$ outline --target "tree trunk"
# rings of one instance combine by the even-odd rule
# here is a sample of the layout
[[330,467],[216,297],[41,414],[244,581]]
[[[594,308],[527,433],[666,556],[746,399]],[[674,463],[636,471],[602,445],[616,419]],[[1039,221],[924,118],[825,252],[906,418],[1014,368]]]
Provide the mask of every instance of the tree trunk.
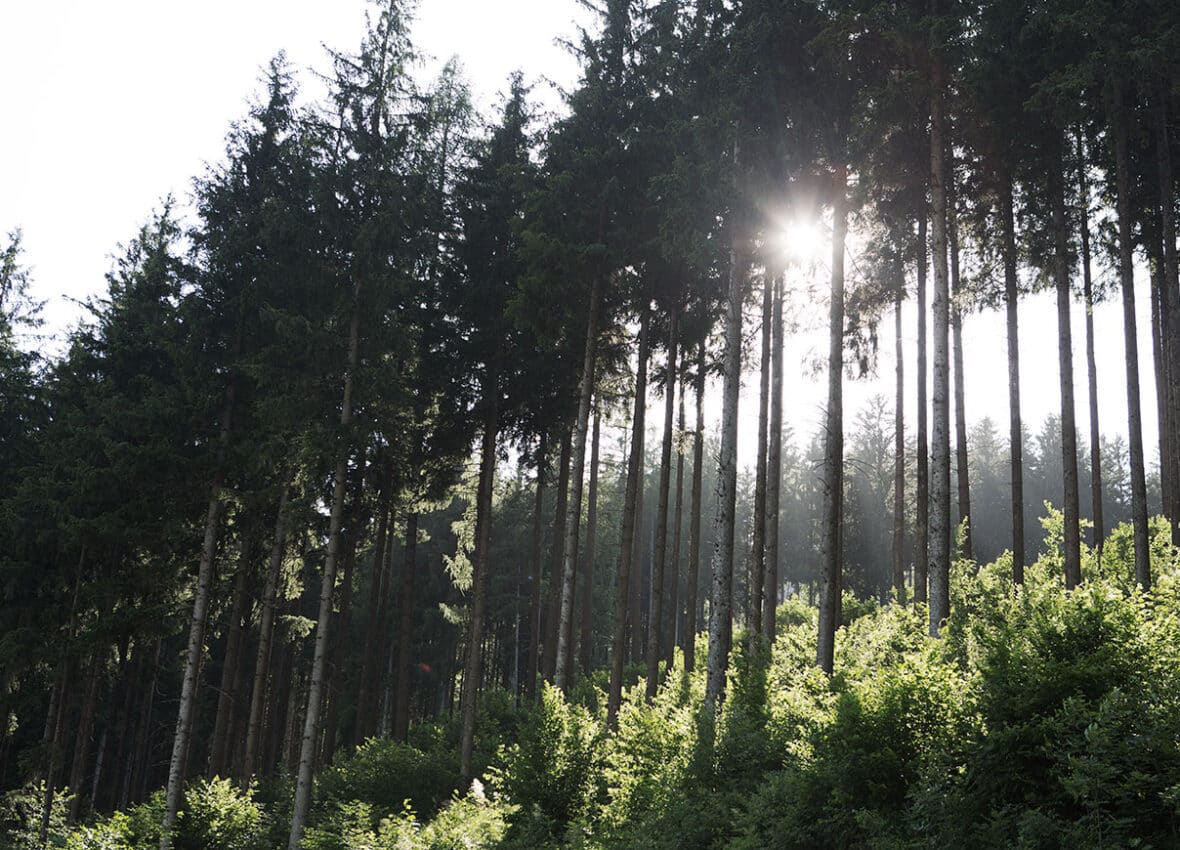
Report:
[[587,526],[582,573],[583,584],[581,630],[581,664],[584,676],[589,677],[592,671],[593,653],[593,593],[594,565],[596,553],[598,480],[601,412],[597,403],[594,410],[591,443],[590,476],[588,488]]
[[914,603],[926,603],[928,599],[929,527],[930,485],[929,479],[928,390],[929,369],[928,365],[927,314],[927,267],[928,257],[927,234],[927,211],[923,200],[923,209],[919,215],[916,260],[917,344],[916,477],[915,491],[914,566]]
[[543,512],[548,442],[547,435],[543,429],[539,439],[536,461],[537,473],[534,512],[532,568],[529,602],[529,643],[525,687],[526,695],[531,699],[536,695],[539,666],[541,635],[541,590],[543,567],[543,541],[544,537]]
[[1054,248],[1054,274],[1056,286],[1059,340],[1059,369],[1061,400],[1061,430],[1063,459],[1064,557],[1064,575],[1067,589],[1073,589],[1081,583],[1079,503],[1071,323],[1070,309],[1071,303],[1067,233],[1062,175],[1054,169],[1050,186]]
[[771,332],[773,305],[773,275],[768,269],[764,275],[762,301],[760,366],[759,375],[759,397],[757,451],[755,462],[755,487],[752,523],[751,571],[749,585],[749,641],[752,650],[762,632],[763,587],[765,582],[766,515],[767,462],[770,377]]
[[498,364],[489,366],[487,380],[483,395],[486,406],[481,449],[472,563],[473,575],[467,641],[467,656],[464,671],[461,701],[460,740],[460,772],[463,787],[468,786],[473,778],[473,757],[477,699],[482,672],[481,668],[488,575],[488,554],[490,542],[491,513],[495,474],[500,390]]
[[948,155],[948,209],[947,220],[950,249],[952,302],[951,309],[952,337],[952,353],[954,368],[954,393],[956,440],[956,468],[958,519],[960,527],[965,523],[963,545],[958,557],[974,561],[974,553],[972,539],[969,461],[965,401],[965,383],[962,332],[962,289],[960,275],[960,254],[956,181],[953,156]]
[[896,382],[894,436],[894,483],[892,549],[892,581],[898,603],[904,604],[906,599],[904,552],[905,510],[905,469],[904,364],[902,308],[904,297],[904,269],[900,269],[894,296]]
[[228,447],[234,401],[234,385],[231,381],[226,388],[220,426],[214,476],[207,509],[203,540],[186,651],[176,730],[174,734],[159,844],[160,850],[171,850],[172,837],[181,801],[204,643],[204,635],[221,519],[225,456]]
[[669,502],[672,458],[673,422],[675,411],[676,379],[678,360],[679,306],[671,311],[668,345],[665,390],[665,402],[659,486],[657,497],[656,531],[651,590],[651,613],[648,630],[646,684],[645,695],[649,703],[654,699],[658,687],[659,663],[664,656],[660,643],[663,632],[663,603],[667,550]]
[[594,395],[595,358],[598,350],[598,314],[602,299],[602,278],[596,275],[590,291],[590,312],[582,355],[582,380],[578,390],[578,418],[573,431],[573,478],[570,491],[570,508],[565,530],[565,553],[562,559],[562,607],[558,616],[557,653],[557,667],[553,675],[553,683],[563,691],[568,691],[573,679],[573,591],[578,560],[578,531],[582,523],[582,486],[585,479],[586,455],[586,436],[590,429],[590,402]]
[[247,584],[255,545],[253,539],[243,539],[237,574],[235,580],[228,626],[208,768],[208,778],[215,778],[226,774],[232,718],[238,696],[236,690],[243,633],[243,621],[246,611],[248,591]]
[[771,645],[775,639],[779,581],[779,560],[781,465],[783,418],[783,362],[784,328],[783,323],[784,271],[775,276],[772,315],[772,346],[771,365],[772,377],[768,449],[767,457],[766,534],[766,565],[763,598],[762,633]]
[[562,439],[559,462],[559,476],[553,527],[553,538],[551,546],[549,577],[543,634],[542,675],[546,681],[552,682],[555,676],[560,606],[562,560],[564,554],[565,532],[568,516],[568,500],[572,458],[572,434],[563,426]]
[[703,404],[706,379],[705,368],[705,340],[698,341],[696,364],[695,391],[696,418],[693,445],[693,470],[690,497],[689,558],[686,582],[686,627],[683,639],[683,648],[685,656],[685,670],[690,673],[694,670],[696,636],[701,623],[698,614],[698,601],[702,527],[704,413]]
[[823,491],[822,558],[822,587],[820,596],[817,647],[817,664],[828,676],[833,672],[835,636],[841,614],[842,578],[841,572],[840,529],[842,522],[843,478],[843,385],[843,336],[845,315],[844,294],[844,269],[847,226],[847,173],[844,164],[836,164],[835,195],[833,206],[833,234],[829,320],[828,395],[825,423]]
[[258,647],[255,662],[250,709],[242,771],[243,785],[247,786],[258,770],[258,756],[266,698],[268,674],[270,668],[276,610],[276,598],[286,540],[287,513],[293,469],[287,475],[281,487],[273,537],[261,604]]
[[354,377],[359,355],[359,287],[354,287],[352,316],[350,321],[349,344],[340,419],[340,446],[337,450],[333,495],[329,523],[328,545],[321,584],[319,609],[315,630],[313,659],[300,750],[288,850],[299,850],[311,802],[313,769],[319,734],[319,716],[322,704],[337,565],[340,558],[341,533],[345,503],[349,453],[345,442],[352,420],[352,400]]
[[1135,302],[1133,256],[1134,241],[1131,208],[1131,184],[1126,123],[1124,117],[1121,82],[1117,81],[1111,84],[1112,108],[1109,123],[1115,140],[1116,180],[1119,253],[1119,274],[1122,292],[1128,410],[1128,436],[1132,499],[1132,516],[1136,580],[1146,592],[1152,584],[1150,554],[1138,358],[1137,320]]
[[406,517],[406,535],[399,601],[399,615],[394,702],[391,734],[395,740],[404,742],[408,739],[411,680],[411,658],[413,645],[414,599],[416,572],[419,513],[413,509]]
[[388,582],[385,576],[386,552],[391,540],[391,491],[393,487],[393,464],[388,464],[382,475],[378,486],[376,538],[373,549],[371,575],[366,603],[365,631],[361,661],[360,676],[356,701],[356,716],[353,733],[348,744],[351,749],[374,733],[375,697],[380,658],[378,652],[381,627],[379,616],[382,612],[382,586]]
[[1168,474],[1171,482],[1164,511],[1171,524],[1173,546],[1180,546],[1180,438],[1176,428],[1180,420],[1180,390],[1176,387],[1180,379],[1180,261],[1177,255],[1177,231],[1174,214],[1175,188],[1173,179],[1168,121],[1168,102],[1170,91],[1167,81],[1159,83],[1158,103],[1155,112],[1155,141],[1160,202],[1164,273],[1160,300],[1161,338],[1167,377],[1165,383],[1169,449]]
[[[726,307],[721,437],[718,461],[717,501],[711,562],[712,582],[706,679],[706,704],[714,711],[723,697],[732,639],[733,593],[738,409],[741,379],[742,303],[749,262],[744,216],[737,208],[733,212]],[[740,188],[740,137],[735,133],[733,160],[736,188]],[[740,204],[740,192],[735,192],[736,203]]]
[[1102,465],[1093,313],[1094,301],[1091,268],[1091,255],[1089,221],[1089,192],[1086,172],[1087,158],[1081,130],[1077,130],[1078,184],[1080,200],[1080,228],[1081,258],[1085,312],[1085,329],[1089,408],[1091,505],[1092,521],[1092,545],[1100,558],[1104,539]]
[[67,822],[71,825],[76,823],[80,814],[83,797],[82,788],[86,775],[95,723],[102,668],[102,652],[96,648],[91,656],[84,699],[79,716],[75,737],[75,745],[69,780],[69,787],[74,790],[74,796],[70,801]]
[[628,611],[631,593],[631,578],[635,548],[637,505],[639,490],[639,480],[642,474],[647,384],[647,365],[649,341],[649,305],[645,302],[641,312],[638,346],[638,361],[631,435],[624,500],[618,568],[615,590],[611,651],[611,673],[608,691],[608,726],[614,728],[621,701],[622,678],[625,658]]
[[1023,477],[1023,433],[1021,412],[1018,319],[1018,297],[1017,257],[1012,178],[1006,171],[1001,179],[1002,250],[1004,268],[1007,341],[1010,430],[1009,436],[1012,539],[1012,566],[1014,583],[1022,585],[1024,578],[1025,552]]
[[949,304],[947,210],[945,155],[947,140],[943,98],[945,85],[943,62],[936,55],[932,60],[931,130],[930,134],[932,245],[934,287],[932,303],[933,342],[932,393],[932,429],[928,569],[929,591],[929,629],[931,636],[937,636],[949,613],[949,567],[952,535],[950,503],[950,387]]
[[[683,436],[685,429],[685,396],[686,383],[679,377],[683,370],[682,364],[677,373],[678,384],[675,492],[671,563],[672,574],[669,591],[669,612],[664,640],[664,656],[668,671],[672,669],[674,661],[674,652],[683,628],[680,587],[683,573],[681,562],[684,463]],[[682,348],[680,355],[681,364],[685,356]]]

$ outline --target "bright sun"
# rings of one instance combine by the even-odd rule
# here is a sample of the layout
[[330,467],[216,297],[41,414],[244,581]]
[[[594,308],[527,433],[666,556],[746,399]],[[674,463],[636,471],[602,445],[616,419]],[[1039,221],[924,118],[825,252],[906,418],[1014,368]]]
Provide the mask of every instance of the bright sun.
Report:
[[782,227],[779,238],[784,260],[789,264],[804,267],[814,266],[824,256],[827,244],[819,223],[813,220],[795,220]]

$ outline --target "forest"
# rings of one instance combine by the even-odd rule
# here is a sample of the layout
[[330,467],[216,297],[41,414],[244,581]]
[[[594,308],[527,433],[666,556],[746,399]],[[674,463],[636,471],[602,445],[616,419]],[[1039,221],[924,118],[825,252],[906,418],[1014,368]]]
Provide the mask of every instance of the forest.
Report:
[[[276,55],[186,199],[164,199],[117,248],[104,284],[57,352],[35,344],[42,311],[18,230],[0,245],[0,850],[309,850],[907,848],[1180,848],[1180,280],[1173,159],[1180,142],[1180,4],[1158,0],[590,0],[568,46],[581,70],[555,114],[543,110],[528,67],[504,81],[495,110],[479,110],[459,58],[425,79],[409,0],[374,0],[355,45],[329,47],[314,74]],[[1106,301],[1121,307],[1120,389],[1099,391],[1093,309]],[[1022,301],[1053,298],[1057,361],[1020,360]],[[1006,377],[1007,403],[966,414],[973,357]],[[1028,375],[1052,375],[1055,413],[1041,422],[1021,414]],[[818,428],[785,388],[803,372],[827,386]],[[964,317],[999,314],[1007,332],[980,351],[964,343]],[[824,348],[798,363],[783,355],[805,327],[820,333]],[[846,405],[846,389],[873,376],[897,391]]]

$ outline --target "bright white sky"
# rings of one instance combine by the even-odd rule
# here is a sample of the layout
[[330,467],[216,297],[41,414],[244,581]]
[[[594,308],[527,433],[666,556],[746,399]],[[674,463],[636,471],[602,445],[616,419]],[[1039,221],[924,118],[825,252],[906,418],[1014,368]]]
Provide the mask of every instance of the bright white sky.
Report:
[[[267,59],[283,48],[297,68],[325,68],[324,45],[353,50],[363,34],[365,0],[205,0],[199,4],[159,0],[7,0],[0,11],[0,107],[6,126],[0,137],[0,232],[21,227],[36,296],[46,302],[47,330],[59,340],[80,313],[70,302],[101,291],[117,244],[128,239],[165,195],[186,199],[192,177],[222,154],[225,129],[242,114]],[[575,0],[420,0],[414,43],[433,58],[422,72],[428,78],[449,55],[460,56],[481,107],[493,105],[510,72],[520,67],[531,80],[547,78],[567,86],[576,79],[576,63],[554,40],[571,35],[579,8]],[[1046,414],[1058,411],[1056,319],[1051,295],[1029,297],[1021,309],[1024,416],[1034,431]],[[965,325],[969,421],[991,416],[1006,434],[1007,398],[1003,314],[968,316]],[[1095,308],[1102,427],[1105,432],[1127,432],[1121,308],[1116,301]],[[813,432],[825,397],[824,375],[792,366],[826,351],[822,331],[799,335],[787,351],[786,413],[798,434]],[[1154,465],[1156,436],[1147,290],[1141,277],[1139,297],[1140,356],[1148,463]],[[878,392],[893,397],[892,318],[881,327],[880,379],[846,385],[846,407],[850,422],[860,404]],[[1073,311],[1079,429],[1088,427],[1081,305]],[[758,381],[748,376],[741,401],[743,455],[753,455]],[[913,310],[905,311],[907,366],[913,363]],[[648,421],[658,428],[663,406],[652,396]],[[911,368],[906,418],[911,419],[915,401]],[[305,90],[314,94],[317,84],[304,73]],[[556,100],[539,85],[537,93],[551,104]]]

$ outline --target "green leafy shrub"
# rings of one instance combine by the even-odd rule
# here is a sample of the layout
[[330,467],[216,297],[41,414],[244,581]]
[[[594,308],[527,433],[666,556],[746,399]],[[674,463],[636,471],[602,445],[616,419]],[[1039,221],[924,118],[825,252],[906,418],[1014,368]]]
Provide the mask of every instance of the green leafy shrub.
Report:
[[529,710],[521,726],[517,742],[504,750],[502,757],[503,767],[495,773],[496,786],[515,805],[520,806],[519,829],[525,829],[522,819],[529,821],[529,831],[555,834],[575,820],[589,815],[597,792],[597,779],[601,771],[600,755],[603,737],[603,724],[585,707],[565,700],[560,690],[548,685],[543,689],[539,703]]
[[342,837],[346,824],[352,824],[363,810],[367,819],[367,828],[376,829],[383,819],[396,816],[408,807],[432,816],[457,789],[459,781],[458,761],[453,751],[444,748],[429,753],[384,737],[367,741],[352,754],[321,773],[317,779],[315,812],[305,845],[316,848],[345,848]]
[[[45,783],[31,783],[0,794],[0,850],[38,850],[42,847],[41,833],[45,811]],[[50,846],[61,846],[69,831],[66,825],[70,796],[67,790],[55,795],[49,813],[47,836]]]

